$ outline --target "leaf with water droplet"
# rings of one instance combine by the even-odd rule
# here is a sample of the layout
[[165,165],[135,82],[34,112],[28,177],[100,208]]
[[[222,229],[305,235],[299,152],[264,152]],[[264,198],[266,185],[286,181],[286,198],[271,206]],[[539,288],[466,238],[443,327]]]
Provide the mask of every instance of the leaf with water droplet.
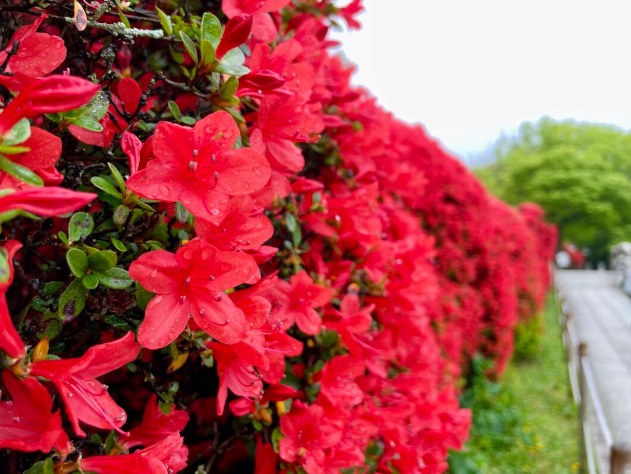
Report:
[[109,101],[107,95],[103,92],[99,92],[86,105],[62,114],[63,121],[94,132],[103,132],[103,127],[99,122],[103,117],[107,111],[109,106]]
[[80,279],[74,279],[62,294],[59,301],[59,307],[58,312],[60,317],[67,321],[76,317],[83,311],[87,298],[88,290],[82,283]]
[[189,214],[188,210],[185,207],[180,201],[176,202],[176,218],[180,223],[184,223],[188,220]]
[[129,287],[134,282],[129,276],[127,271],[123,269],[118,267],[114,267],[107,270],[103,272],[95,272],[95,274],[99,280],[100,284],[109,288],[114,289],[124,289]]
[[214,15],[207,12],[202,15],[202,21],[200,33],[200,44],[204,41],[208,41],[212,45],[213,49],[216,49],[221,39],[222,31],[222,26],[220,20]]
[[77,212],[70,219],[68,230],[68,235],[69,241],[74,242],[87,237],[91,234],[94,228],[94,222],[92,216],[85,212]]

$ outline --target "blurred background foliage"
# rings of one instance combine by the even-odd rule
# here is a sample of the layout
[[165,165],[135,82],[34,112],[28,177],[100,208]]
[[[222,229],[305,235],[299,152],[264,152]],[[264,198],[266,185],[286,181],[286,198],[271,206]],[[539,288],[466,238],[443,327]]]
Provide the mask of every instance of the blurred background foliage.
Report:
[[560,241],[572,242],[582,249],[589,249],[588,261],[594,266],[601,262],[608,262],[609,246],[624,240],[631,240],[631,134],[612,126],[568,121],[559,122],[545,117],[535,123],[527,122],[522,124],[517,135],[513,137],[502,137],[494,146],[495,162],[473,170],[492,193],[511,204],[515,205],[525,201],[535,202],[545,209],[548,220],[558,225]]

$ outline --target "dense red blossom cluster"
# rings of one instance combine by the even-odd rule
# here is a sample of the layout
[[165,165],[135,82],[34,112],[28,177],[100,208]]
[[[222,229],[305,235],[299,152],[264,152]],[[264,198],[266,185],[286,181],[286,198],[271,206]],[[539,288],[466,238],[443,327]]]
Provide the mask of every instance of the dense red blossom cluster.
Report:
[[472,356],[480,352],[494,359],[499,374],[511,355],[515,325],[537,314],[549,284],[548,263],[556,238],[537,206],[524,204],[519,212],[492,198],[458,161],[449,156],[418,127],[404,124],[380,108],[368,92],[350,85],[352,69],[331,53],[327,30],[339,19],[355,29],[362,0],[341,7],[324,0],[226,0],[177,6],[168,2],[75,2],[74,11],[61,4],[43,10],[25,1],[0,6],[1,15],[0,212],[4,241],[0,269],[0,337],[3,395],[0,407],[0,460],[6,472],[19,472],[38,462],[39,472],[154,473],[193,472],[321,472],[444,473],[449,449],[459,449],[469,433],[470,411],[459,408],[457,384]]

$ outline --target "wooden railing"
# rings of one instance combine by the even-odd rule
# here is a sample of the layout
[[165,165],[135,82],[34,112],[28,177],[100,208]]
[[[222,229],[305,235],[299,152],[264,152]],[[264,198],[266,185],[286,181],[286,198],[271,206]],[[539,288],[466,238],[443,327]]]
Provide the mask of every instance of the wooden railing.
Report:
[[[574,399],[580,408],[579,428],[580,432],[581,460],[581,472],[592,474],[596,473],[605,474],[631,474],[631,445],[627,442],[622,442],[614,438],[611,426],[607,420],[597,388],[595,377],[587,353],[588,349],[586,343],[580,341],[569,309],[565,303],[561,300],[560,322],[562,327],[563,343],[565,348],[570,384]],[[621,420],[626,423],[631,423],[631,420]]]

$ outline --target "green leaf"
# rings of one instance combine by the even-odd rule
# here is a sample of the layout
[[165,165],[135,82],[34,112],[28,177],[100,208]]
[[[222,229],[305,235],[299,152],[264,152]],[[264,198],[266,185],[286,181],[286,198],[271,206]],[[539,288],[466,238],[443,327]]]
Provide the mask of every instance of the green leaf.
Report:
[[180,30],[179,35],[182,40],[187,51],[193,60],[195,64],[199,63],[198,55],[196,47],[192,39],[184,32]]
[[227,52],[222,58],[222,62],[228,64],[235,66],[242,66],[245,61],[245,56],[243,52],[239,47],[235,47]]
[[232,76],[223,84],[219,92],[220,97],[225,100],[227,100],[233,97],[238,88],[239,82],[237,77]]
[[121,199],[122,195],[115,187],[111,182],[106,179],[102,177],[96,176],[98,177],[91,177],[91,181],[94,186],[103,191],[107,194],[119,199]]
[[85,212],[77,212],[70,219],[68,230],[68,238],[70,242],[75,242],[85,238],[91,234],[94,228],[94,222],[92,216]]
[[158,403],[161,411],[164,415],[168,415],[172,410],[173,408],[173,404],[168,402],[164,402],[160,400]]
[[201,59],[200,64],[205,65],[211,65],[215,60],[215,50],[209,40],[203,40],[201,43],[200,53],[201,51]]
[[24,472],[23,474],[54,474],[54,464],[52,458],[46,458],[45,460],[37,462]]
[[110,163],[107,163],[113,178],[117,185],[119,189],[123,192],[127,189],[126,188],[125,180],[120,172],[114,164]]
[[168,102],[168,106],[171,113],[176,120],[180,121],[181,117],[181,112],[177,103],[171,100]]
[[295,229],[292,232],[292,241],[294,248],[298,248],[302,240],[302,235],[301,228],[298,224]]
[[30,123],[28,119],[22,118],[17,123],[4,137],[2,144],[6,146],[11,146],[20,144],[24,142],[29,138],[31,134]]
[[192,117],[188,116],[184,116],[181,118],[181,122],[187,125],[193,126],[196,122],[196,120]]
[[123,11],[119,11],[119,17],[121,21],[126,27],[127,28],[131,28],[131,25],[129,21],[126,16],[121,12]]
[[163,11],[157,7],[155,7],[155,9],[159,16],[161,25],[166,34],[170,36],[173,35],[173,26],[172,21],[170,16],[168,15]]
[[117,225],[124,225],[130,213],[130,209],[126,206],[121,204],[115,209],[113,217],[113,222]]
[[109,314],[105,316],[104,321],[109,325],[117,329],[123,330],[126,331],[131,330],[130,326],[122,319],[112,314]]
[[279,426],[276,426],[272,432],[271,439],[274,449],[277,453],[279,450],[279,444],[280,440],[284,437],[281,432]]
[[8,283],[11,275],[10,268],[10,263],[8,258],[8,254],[5,248],[0,248],[0,283],[4,284]]
[[31,151],[31,148],[22,146],[7,146],[3,144],[1,145],[0,146],[0,154],[7,155],[14,155],[24,153]]
[[114,247],[118,250],[123,253],[127,251],[127,248],[123,242],[118,239],[114,238],[111,238],[111,242]]
[[180,201],[176,202],[176,206],[175,211],[176,219],[181,223],[185,223],[189,216],[189,212]]
[[226,74],[239,77],[247,74],[251,71],[247,67],[239,65],[234,65],[226,63],[222,60],[215,68],[214,66],[214,71],[219,73]]
[[28,168],[13,162],[4,156],[0,155],[0,170],[3,171],[25,183],[37,186],[43,186],[43,180],[34,172]]
[[65,320],[69,320],[74,318],[80,314],[84,309],[88,294],[88,290],[82,283],[81,279],[74,279],[62,294],[59,301],[59,307],[58,312],[59,316]]
[[68,245],[69,243],[67,235],[62,231],[58,231],[57,235],[60,240],[64,245]]
[[144,311],[150,301],[154,297],[154,293],[148,291],[138,283],[136,286],[136,300],[141,310]]
[[98,286],[99,282],[98,278],[93,274],[86,274],[82,279],[82,284],[88,289],[94,289]]
[[291,231],[289,232],[294,232],[297,226],[297,222],[295,217],[291,212],[290,214],[289,212],[285,214],[285,218],[287,230]]
[[47,296],[51,296],[52,295],[58,291],[63,287],[63,282],[57,281],[53,281],[45,283],[43,290],[43,294]]
[[63,121],[95,132],[100,132],[104,129],[99,122],[105,115],[109,107],[109,100],[107,96],[104,92],[98,92],[86,105],[63,114]]
[[129,276],[128,272],[121,268],[115,267],[107,270],[103,272],[95,272],[95,275],[98,277],[100,284],[106,287],[114,289],[124,289],[129,287],[134,282]]
[[90,267],[94,269],[97,272],[103,272],[108,270],[115,266],[117,262],[118,258],[117,254],[110,250],[102,250],[92,254],[89,258]]
[[109,453],[116,445],[117,440],[117,436],[114,430],[111,430],[109,434],[106,439],[104,448],[106,453]]
[[89,264],[88,260],[88,256],[81,250],[76,248],[71,248],[66,254],[66,260],[69,267],[72,273],[77,277],[82,277],[85,273],[87,269]]
[[200,43],[203,43],[205,41],[209,41],[213,48],[216,49],[221,39],[222,33],[222,28],[221,23],[218,18],[214,15],[207,12],[203,14],[200,35]]

